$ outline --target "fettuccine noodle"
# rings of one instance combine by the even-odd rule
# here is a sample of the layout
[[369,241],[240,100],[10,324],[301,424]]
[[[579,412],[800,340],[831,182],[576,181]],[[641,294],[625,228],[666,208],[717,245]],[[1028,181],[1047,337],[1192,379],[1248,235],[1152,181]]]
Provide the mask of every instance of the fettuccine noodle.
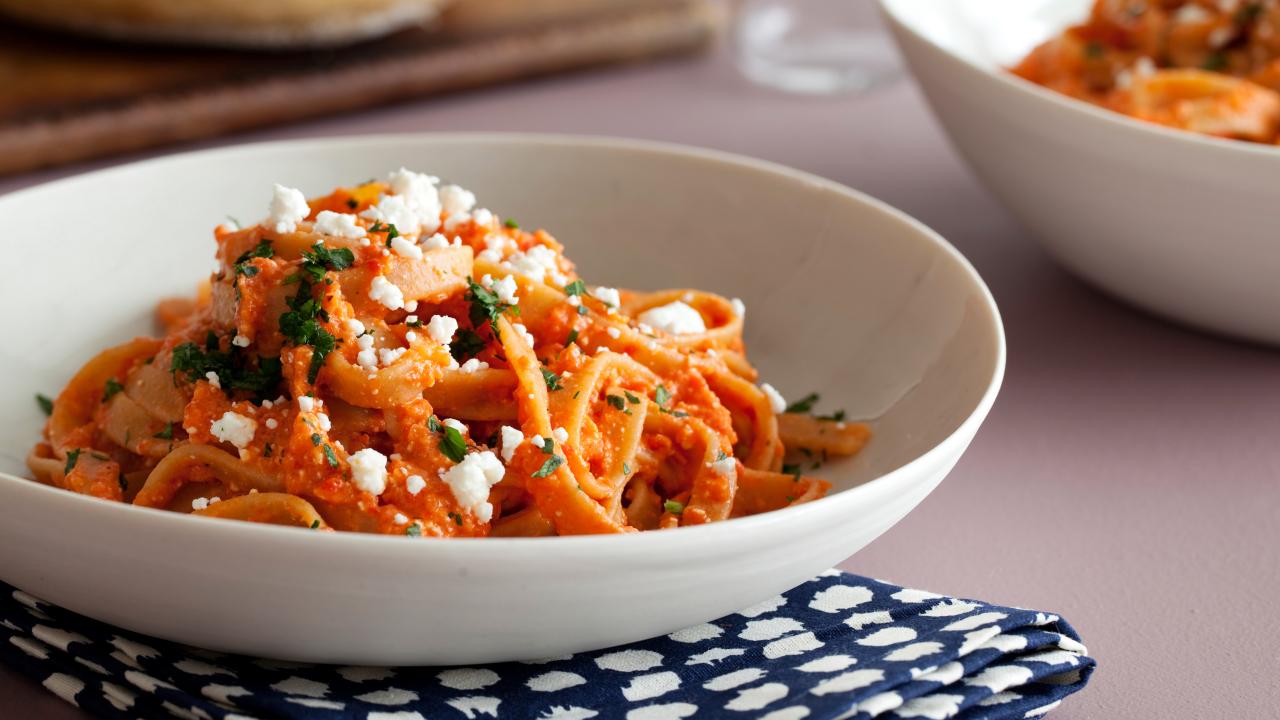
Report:
[[165,300],[156,311],[163,338],[139,338],[104,351],[86,363],[54,401],[43,441],[34,447],[27,462],[39,482],[108,500],[213,517],[311,528],[420,536],[530,536],[628,532],[701,524],[774,510],[822,497],[830,485],[803,474],[822,458],[857,454],[869,437],[866,425],[808,415],[811,398],[789,411],[775,389],[761,384],[743,352],[743,305],[697,289],[638,293],[584,285],[554,238],[478,208],[470,191],[403,169],[389,176],[309,201],[297,190],[276,185],[267,220],[253,226],[216,228],[218,270],[194,300]]

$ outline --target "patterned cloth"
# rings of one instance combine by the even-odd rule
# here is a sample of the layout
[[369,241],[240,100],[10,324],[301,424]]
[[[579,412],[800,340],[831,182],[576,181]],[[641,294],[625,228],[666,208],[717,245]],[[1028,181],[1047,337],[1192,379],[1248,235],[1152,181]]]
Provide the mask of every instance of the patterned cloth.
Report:
[[669,718],[764,718],[768,720],[906,718],[973,720],[1036,717],[1054,708],[1064,697],[1083,688],[1095,664],[1071,627],[1056,615],[948,598],[831,570],[783,595],[719,620],[625,647],[532,662],[456,668],[386,668],[319,666],[261,660],[204,651],[129,633],[44,603],[19,590],[0,584],[0,659],[86,711],[103,718],[292,718],[388,720],[523,718],[659,720]]

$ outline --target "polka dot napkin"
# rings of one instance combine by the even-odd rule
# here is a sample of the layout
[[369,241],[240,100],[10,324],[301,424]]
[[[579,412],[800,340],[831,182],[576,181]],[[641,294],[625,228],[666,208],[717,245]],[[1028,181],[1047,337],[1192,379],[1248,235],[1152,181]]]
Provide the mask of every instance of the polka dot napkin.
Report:
[[992,719],[1039,717],[1085,686],[1094,664],[1072,627],[1055,615],[950,598],[830,570],[788,593],[724,618],[626,647],[532,662],[456,668],[386,668],[303,665],[218,654],[132,634],[52,606],[0,583],[0,659],[91,714],[106,718],[281,718],[391,720],[517,718],[574,720],[591,718],[637,720],[728,717],[779,720],[854,718]]

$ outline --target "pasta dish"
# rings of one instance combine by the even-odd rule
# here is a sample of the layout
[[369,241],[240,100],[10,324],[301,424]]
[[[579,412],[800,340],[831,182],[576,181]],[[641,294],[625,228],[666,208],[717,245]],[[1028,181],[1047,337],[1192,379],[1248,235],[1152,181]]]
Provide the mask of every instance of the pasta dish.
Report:
[[1013,70],[1017,75],[1054,90],[1133,117],[1171,127],[1219,137],[1274,144],[1280,141],[1280,3],[1275,0],[1097,0],[1088,20],[1039,46]]
[[696,290],[637,292],[584,284],[555,238],[479,207],[471,191],[403,168],[382,181],[371,181],[309,200],[298,190],[276,184],[265,221],[247,228],[228,223],[215,228],[217,270],[193,299],[165,299],[155,311],[163,337],[134,339],[92,357],[54,400],[38,397],[50,415],[41,441],[27,461],[38,482],[107,500],[212,517],[332,530],[419,536],[535,536],[631,532],[715,522],[803,503],[822,497],[830,485],[807,474],[828,457],[856,454],[870,437],[866,425],[813,414],[814,394],[790,405],[758,377],[743,353],[743,303]]

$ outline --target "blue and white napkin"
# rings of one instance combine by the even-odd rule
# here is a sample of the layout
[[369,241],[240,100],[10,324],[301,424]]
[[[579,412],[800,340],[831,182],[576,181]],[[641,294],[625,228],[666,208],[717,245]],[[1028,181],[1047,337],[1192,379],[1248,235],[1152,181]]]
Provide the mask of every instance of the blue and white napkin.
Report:
[[357,719],[361,720],[604,719],[763,718],[767,720],[905,718],[970,720],[1039,717],[1085,686],[1095,663],[1071,626],[1056,615],[946,597],[831,570],[783,595],[722,619],[629,646],[534,662],[447,668],[386,668],[303,665],[214,653],[130,633],[53,606],[0,583],[0,660],[90,713],[103,718],[165,718],[241,720],[245,718]]

